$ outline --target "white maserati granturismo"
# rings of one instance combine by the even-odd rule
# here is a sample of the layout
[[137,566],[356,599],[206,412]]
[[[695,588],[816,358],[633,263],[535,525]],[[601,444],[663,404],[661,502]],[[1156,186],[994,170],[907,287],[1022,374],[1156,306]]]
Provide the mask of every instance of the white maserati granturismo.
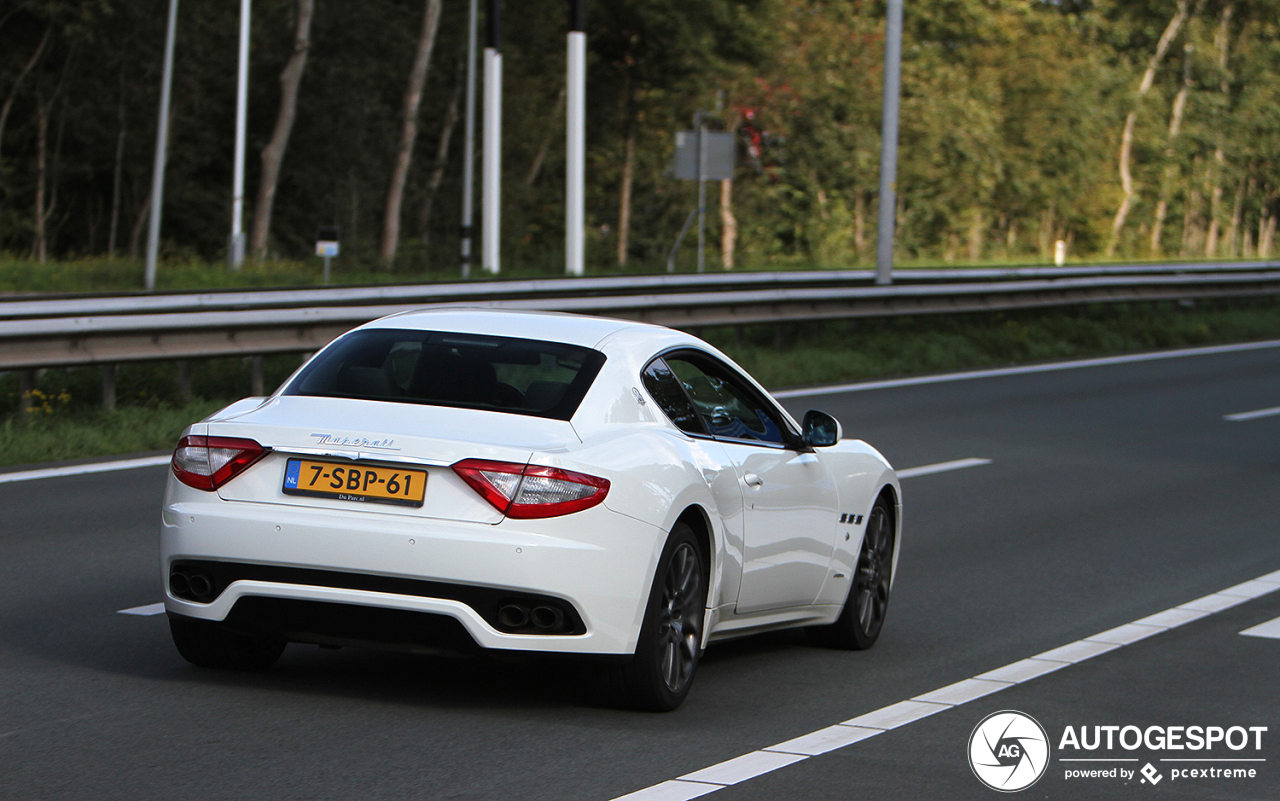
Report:
[[761,386],[719,351],[692,335],[654,325],[562,314],[467,310],[423,310],[392,315],[345,333],[312,357],[270,397],[241,400],[187,429],[176,446],[162,514],[161,558],[169,624],[179,654],[200,667],[262,670],[276,662],[287,642],[417,649],[458,647],[603,655],[628,704],[670,711],[686,698],[703,648],[716,640],[785,627],[807,627],[817,643],[859,650],[873,645],[883,626],[901,540],[900,490],[894,470],[870,444],[844,438],[835,418],[812,410],[798,424]]

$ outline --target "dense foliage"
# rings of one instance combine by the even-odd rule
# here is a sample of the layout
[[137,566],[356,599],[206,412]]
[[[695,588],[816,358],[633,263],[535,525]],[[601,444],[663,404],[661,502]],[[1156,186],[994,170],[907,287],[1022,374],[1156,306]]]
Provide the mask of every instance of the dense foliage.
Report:
[[[1048,258],[1060,238],[1075,256],[1265,256],[1273,249],[1280,165],[1280,0],[936,0],[906,5],[899,189],[899,256],[955,260]],[[720,226],[733,218],[738,266],[761,267],[792,261],[844,267],[874,258],[884,22],[883,4],[861,0],[615,0],[588,3],[588,262],[595,268],[659,269],[696,198],[696,187],[667,173],[677,132],[702,108],[713,126],[739,135],[738,170],[720,213],[721,186],[709,190],[710,247],[721,248]],[[0,5],[0,250],[35,259],[137,253],[146,232],[167,0],[8,0]],[[274,204],[268,252],[292,259],[308,256],[318,225],[341,226],[345,258],[376,264],[385,204],[401,134],[403,100],[428,2],[315,0],[308,55]],[[563,254],[565,3],[504,3],[503,265],[554,268]],[[180,5],[163,235],[167,255],[221,259],[229,233],[239,3],[186,2]],[[397,271],[453,271],[457,265],[462,136],[456,124],[443,163],[435,159],[463,73],[467,3],[447,2],[431,57],[401,215]],[[246,207],[249,212],[280,105],[282,72],[294,49],[299,0],[255,0],[252,29]]]

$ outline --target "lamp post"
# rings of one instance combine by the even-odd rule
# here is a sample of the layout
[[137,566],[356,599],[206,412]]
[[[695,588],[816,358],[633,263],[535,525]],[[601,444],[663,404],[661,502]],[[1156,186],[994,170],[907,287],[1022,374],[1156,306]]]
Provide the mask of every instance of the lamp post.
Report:
[[482,182],[482,267],[487,273],[499,273],[501,162],[501,108],[502,86],[501,82],[502,58],[500,46],[500,0],[489,0],[487,18],[487,41],[484,53],[484,127]]
[[583,0],[569,0],[569,27],[567,47],[567,92],[566,229],[566,275],[584,275],[585,121],[586,63],[585,33]]
[[155,289],[165,166],[167,159],[167,142],[171,87],[178,0],[170,0],[166,39],[156,146],[153,174],[152,197],[146,254],[145,287],[148,291]]
[[892,272],[896,203],[896,169],[900,89],[903,0],[887,0],[882,126],[876,273],[876,284],[892,284]]
[[248,65],[251,0],[242,0],[240,23],[239,58],[237,76],[237,95],[235,149],[234,160],[232,226],[228,252],[230,269],[239,270],[243,265],[245,253],[245,236],[243,230],[244,182],[244,172],[246,141]]

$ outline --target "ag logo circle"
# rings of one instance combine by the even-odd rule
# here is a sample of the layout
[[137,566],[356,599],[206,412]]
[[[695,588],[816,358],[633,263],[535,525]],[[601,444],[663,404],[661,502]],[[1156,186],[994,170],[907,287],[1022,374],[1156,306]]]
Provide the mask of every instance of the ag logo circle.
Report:
[[968,759],[975,776],[987,786],[1000,792],[1015,792],[1028,788],[1040,779],[1048,767],[1050,748],[1047,733],[1035,719],[1018,711],[1007,710],[990,714],[976,726],[969,740]]

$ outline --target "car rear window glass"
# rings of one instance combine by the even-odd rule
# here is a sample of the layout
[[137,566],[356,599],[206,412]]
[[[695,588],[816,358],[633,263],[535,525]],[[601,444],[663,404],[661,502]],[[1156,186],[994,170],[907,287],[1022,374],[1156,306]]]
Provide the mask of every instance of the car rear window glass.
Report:
[[282,394],[348,398],[482,409],[566,420],[571,418],[606,358],[594,349],[559,343],[516,338],[395,329],[365,329],[350,333],[315,358],[286,386]]

